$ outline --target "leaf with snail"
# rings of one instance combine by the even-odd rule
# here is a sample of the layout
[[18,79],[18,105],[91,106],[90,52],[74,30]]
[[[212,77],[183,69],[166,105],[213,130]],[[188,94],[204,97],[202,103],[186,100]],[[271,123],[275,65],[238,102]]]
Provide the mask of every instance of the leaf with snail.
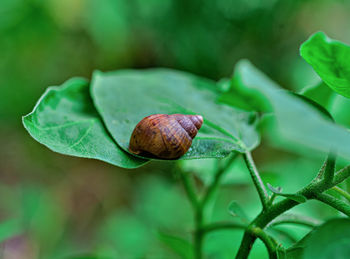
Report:
[[255,148],[259,143],[259,134],[255,131],[255,127],[250,121],[251,113],[243,111],[218,103],[219,90],[215,82],[186,73],[167,69],[150,69],[146,70],[122,70],[106,73],[94,72],[91,88],[91,94],[97,109],[110,133],[116,141],[124,150],[128,150],[130,137],[136,125],[145,117],[154,114],[194,114],[203,116],[204,122],[197,135],[193,140],[192,145],[188,152],[180,158],[187,159],[224,157],[233,151],[244,152]]
[[98,159],[125,168],[134,168],[140,166],[146,162],[146,160],[138,159],[122,150],[109,135],[93,105],[89,92],[89,84],[85,79],[75,78],[69,80],[59,87],[49,87],[40,99],[32,112],[23,117],[23,124],[32,137],[52,150],[63,154],[81,157]]

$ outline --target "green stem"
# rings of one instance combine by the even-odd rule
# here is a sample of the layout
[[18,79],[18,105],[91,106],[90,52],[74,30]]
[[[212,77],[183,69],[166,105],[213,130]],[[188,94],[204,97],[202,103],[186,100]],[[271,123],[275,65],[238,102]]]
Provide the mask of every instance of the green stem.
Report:
[[216,174],[213,182],[208,188],[206,192],[202,201],[199,200],[197,195],[195,191],[195,188],[188,174],[181,172],[180,174],[182,182],[188,198],[189,199],[194,210],[195,231],[194,234],[194,250],[196,259],[201,259],[203,256],[202,250],[204,236],[206,232],[203,228],[204,221],[203,218],[204,210],[205,206],[215,193],[216,190],[224,173],[236,158],[238,155],[238,153],[234,153],[230,158],[228,162],[224,166],[219,168]]
[[194,234],[194,246],[195,258],[197,259],[201,259],[202,257],[202,240],[203,238],[201,228],[203,222],[202,221],[202,209],[200,203],[198,199],[195,191],[195,187],[192,182],[188,174],[184,172],[180,172],[180,176],[187,196],[194,210],[195,233]]
[[185,190],[187,197],[188,197],[191,204],[195,211],[198,210],[199,205],[199,201],[195,192],[195,188],[192,182],[190,177],[187,173],[183,172],[180,172],[180,174],[181,180]]
[[[333,182],[330,186],[324,181],[317,181],[317,178],[314,180],[307,186],[298,192],[296,193],[302,195],[309,199],[317,199],[341,211],[345,214],[349,216],[350,210],[349,205],[343,202],[336,199],[330,195],[322,194],[324,191],[338,184],[350,176],[350,166],[347,166],[336,173],[334,177]],[[278,216],[299,204],[295,201],[289,199],[285,199],[268,208],[266,211],[262,211],[252,222],[250,226],[260,227],[261,229],[265,228],[268,223]],[[247,231],[245,231],[239,250],[237,254],[236,258],[247,258],[256,239],[254,236]]]
[[324,173],[324,177],[323,179],[325,186],[329,186],[332,185],[333,180],[334,176],[335,168],[335,157],[331,152],[328,156]]
[[202,252],[204,233],[202,230],[203,220],[203,212],[201,208],[195,212],[195,227],[194,242],[195,258],[197,259],[201,259],[203,256]]
[[347,166],[337,172],[334,177],[333,182],[333,186],[337,185],[342,182],[347,178],[350,176],[350,165]]
[[218,223],[214,223],[208,224],[202,227],[202,231],[205,233],[207,233],[219,230],[237,229],[246,229],[247,227],[247,225],[239,223],[233,222],[216,222]]
[[259,195],[263,208],[263,210],[265,210],[269,207],[268,206],[269,197],[263,182],[257,169],[253,159],[250,152],[246,152],[244,155],[244,157],[245,161],[250,173],[251,177]]
[[215,193],[219,185],[220,181],[222,177],[226,171],[230,166],[235,159],[237,158],[239,153],[237,153],[237,152],[233,154],[224,166],[219,167],[219,168],[216,174],[213,182],[208,188],[205,194],[204,195],[201,203],[204,208],[207,203],[208,203]]
[[350,217],[350,205],[328,194],[320,193],[316,193],[314,198],[334,208],[339,211],[340,211],[349,217]]
[[274,220],[273,220],[266,226],[269,227],[270,227],[282,224],[288,224],[288,223],[301,225],[312,228],[316,226],[321,224],[322,222],[315,219],[300,215],[290,214],[284,214],[282,215]]
[[350,194],[344,190],[338,187],[339,186],[335,186],[330,189],[333,190],[345,198],[349,201],[350,201]]
[[252,234],[260,239],[265,245],[268,251],[269,257],[271,259],[277,259],[277,243],[273,238],[268,235],[260,228],[256,228],[258,227],[254,228],[253,228],[250,230]]
[[[258,228],[253,228],[248,231],[252,234],[252,235],[262,240],[262,241],[265,245],[267,248],[269,255],[270,258],[277,258],[276,251],[277,242],[271,237],[265,233],[262,229]],[[232,222],[225,223],[227,222],[217,222],[219,223],[214,223],[206,225],[202,229],[203,232],[207,233],[220,230],[241,229],[245,229],[248,227],[244,224]]]

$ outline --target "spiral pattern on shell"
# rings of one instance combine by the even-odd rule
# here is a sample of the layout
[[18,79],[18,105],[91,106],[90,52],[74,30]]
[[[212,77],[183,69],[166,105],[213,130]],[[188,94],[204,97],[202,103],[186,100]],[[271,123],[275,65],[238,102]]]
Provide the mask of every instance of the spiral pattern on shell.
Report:
[[143,156],[153,156],[164,159],[175,159],[180,157],[185,154],[192,145],[192,141],[201,127],[203,122],[203,117],[199,115],[191,115],[175,114],[171,115],[163,114],[156,114],[145,117],[137,124],[131,136],[129,146],[129,151],[132,153]]

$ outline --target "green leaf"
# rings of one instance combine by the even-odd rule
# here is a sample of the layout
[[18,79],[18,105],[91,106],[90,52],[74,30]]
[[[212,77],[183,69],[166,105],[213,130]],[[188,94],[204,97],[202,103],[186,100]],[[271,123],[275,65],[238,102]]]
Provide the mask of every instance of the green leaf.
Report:
[[307,240],[306,239],[303,258],[316,258],[320,259],[333,258],[350,258],[350,219],[335,219],[327,222],[321,226],[315,229],[315,230]]
[[300,94],[314,101],[320,105],[326,108],[331,103],[333,96],[335,93],[322,81],[317,84],[312,86],[307,87],[301,90]]
[[280,137],[288,141],[288,145],[283,146],[289,148],[294,145],[302,146],[319,152],[323,154],[328,153],[332,147],[337,147],[337,154],[344,159],[350,159],[350,133],[347,129],[335,124],[325,117],[323,113],[308,102],[292,95],[280,87],[261,72],[256,69],[249,61],[243,60],[236,65],[235,76],[238,81],[249,90],[254,91],[258,91],[264,95],[267,101],[269,101],[276,117],[277,125],[277,131]]
[[16,235],[20,234],[20,233],[22,230],[21,224],[20,224],[19,220],[13,219],[5,221],[4,221],[0,223],[0,242],[2,242]]
[[304,195],[296,194],[286,194],[281,192],[282,190],[282,188],[281,187],[275,188],[268,183],[267,184],[269,190],[277,195],[282,196],[295,201],[299,203],[303,203],[307,201],[306,197],[302,196]]
[[146,116],[153,114],[173,114],[177,113],[188,114],[201,114],[204,118],[204,122],[190,149],[182,158],[187,159],[222,157],[226,156],[233,151],[243,152],[255,148],[259,143],[259,137],[255,130],[254,125],[249,124],[250,114],[215,102],[220,93],[215,82],[182,72],[165,69],[152,69],[150,70],[122,70],[108,73],[94,72],[92,86],[92,95],[96,107],[103,119],[111,135],[124,150],[128,152],[129,140],[132,132],[137,123]]
[[23,124],[32,137],[52,150],[63,154],[81,157],[98,159],[120,167],[133,168],[140,166],[147,161],[135,157],[123,151],[113,140],[105,129],[103,124],[94,107],[91,99],[89,95],[89,85],[87,81],[83,79],[76,78],[67,81],[61,87],[51,87],[47,89],[34,108],[32,112],[23,117]]
[[317,32],[301,45],[300,50],[300,54],[313,68],[325,83],[336,92],[346,97],[350,98],[350,46],[338,41],[331,39],[323,32]]
[[333,258],[350,258],[350,219],[340,218],[338,219],[333,219],[328,221],[322,225],[314,229],[301,240],[296,244],[287,250],[287,258],[301,258],[305,259],[312,258],[324,259]]
[[251,89],[247,89],[244,85],[240,84],[239,78],[233,77],[231,80],[230,88],[227,89],[219,96],[218,101],[243,110],[251,111],[266,112],[271,110],[270,104],[266,99],[261,92],[257,91],[252,91]]
[[172,250],[178,255],[182,258],[186,259],[190,259],[194,258],[193,252],[193,248],[192,244],[188,241],[182,238],[160,232],[158,236],[159,236],[159,240],[169,247]]
[[231,215],[235,217],[239,217],[243,222],[249,222],[248,216],[246,214],[242,208],[236,201],[232,201],[229,205],[228,210]]

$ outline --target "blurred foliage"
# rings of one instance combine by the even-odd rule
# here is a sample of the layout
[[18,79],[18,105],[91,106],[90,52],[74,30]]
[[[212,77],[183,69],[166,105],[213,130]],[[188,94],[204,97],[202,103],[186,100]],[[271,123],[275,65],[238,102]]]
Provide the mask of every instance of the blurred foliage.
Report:
[[[66,157],[52,153],[25,134],[20,123],[20,117],[28,112],[48,85],[59,85],[68,78],[75,76],[89,77],[94,69],[113,70],[120,68],[142,68],[159,66],[180,69],[217,80],[231,75],[235,63],[241,58],[247,58],[287,89],[298,90],[317,83],[320,79],[298,55],[299,46],[312,32],[323,30],[331,37],[350,43],[349,22],[350,0],[267,0],[235,1],[161,0],[0,0],[0,9],[0,239],[16,235],[1,244],[2,258],[179,258],[191,239],[192,219],[190,208],[176,177],[175,169],[181,168],[196,175],[199,187],[210,182],[218,160],[172,163],[151,163],[140,169],[129,172],[98,162]],[[280,151],[264,143],[256,152],[257,163],[263,174],[264,180],[274,186],[282,186],[286,193],[293,192],[311,179],[321,163],[320,158],[306,159],[297,155]],[[227,172],[225,182],[207,214],[206,220],[235,220],[228,211],[228,205],[234,200],[243,207],[249,218],[259,211],[259,201],[244,166],[240,160]],[[206,254],[212,258],[230,258],[237,249],[242,233],[237,230],[210,233],[205,241]],[[344,113],[344,107],[350,107],[349,101],[340,96],[334,96],[325,104],[339,123],[350,127],[349,115]],[[313,202],[301,205],[293,210],[322,220],[337,215],[335,211]],[[307,228],[283,226],[295,239],[299,239],[307,232]],[[259,241],[254,247],[251,258],[263,258],[267,252]],[[284,244],[291,245],[287,238]]]

